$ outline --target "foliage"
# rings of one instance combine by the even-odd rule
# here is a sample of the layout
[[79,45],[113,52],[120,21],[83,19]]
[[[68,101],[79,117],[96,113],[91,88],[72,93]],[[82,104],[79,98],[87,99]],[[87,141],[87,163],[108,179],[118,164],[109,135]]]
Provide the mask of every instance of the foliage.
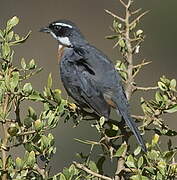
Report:
[[[122,56],[122,60],[117,61],[115,67],[120,73],[125,86],[125,90],[128,100],[136,93],[143,91],[155,90],[154,98],[147,100],[142,97],[140,100],[142,111],[142,115],[131,115],[137,122],[141,122],[140,129],[143,135],[152,136],[152,140],[146,143],[147,152],[142,152],[139,146],[132,151],[130,138],[132,134],[125,126],[124,120],[120,122],[110,119],[107,123],[104,117],[97,117],[94,113],[85,111],[80,109],[74,104],[68,102],[62,98],[60,89],[52,89],[52,77],[49,73],[47,84],[43,91],[36,90],[30,82],[30,78],[39,73],[43,69],[37,67],[34,59],[28,60],[21,58],[20,63],[16,66],[18,61],[14,57],[15,52],[12,47],[24,43],[30,35],[30,31],[25,37],[21,37],[13,31],[19,21],[18,17],[14,17],[9,20],[4,30],[0,30],[0,99],[0,123],[2,128],[0,143],[0,175],[2,180],[11,179],[17,180],[24,179],[76,180],[89,179],[96,180],[100,179],[111,180],[122,180],[126,179],[139,180],[146,180],[150,179],[155,180],[173,179],[177,178],[177,169],[176,156],[177,148],[172,145],[171,137],[177,135],[176,131],[168,127],[166,115],[177,112],[177,99],[176,80],[162,76],[154,87],[142,87],[137,85],[135,79],[142,67],[150,63],[144,60],[134,66],[134,56],[139,53],[141,45],[145,37],[143,30],[138,28],[138,24],[141,19],[147,12],[141,13],[139,9],[134,11],[132,9],[132,1],[130,0],[126,3],[122,0],[119,0],[125,9],[125,17],[123,18],[107,10],[105,11],[114,18],[112,28],[114,34],[106,38],[115,41],[115,46],[120,52]],[[90,150],[88,154],[78,153],[81,163],[73,162],[70,167],[64,169],[56,175],[51,175],[50,170],[49,163],[56,151],[55,140],[50,130],[56,127],[61,119],[67,121],[72,119],[76,127],[84,120],[89,120],[90,118],[95,120],[92,126],[97,131],[99,140],[88,140],[74,139],[78,142],[90,146]],[[103,165],[109,161],[113,162],[112,167],[115,171],[111,177]],[[14,148],[18,150],[19,146],[23,148],[24,152],[20,157],[16,157],[13,152]],[[168,138],[168,144],[161,147],[160,141],[165,137]],[[97,157],[93,156],[95,148],[99,148],[103,152],[97,155]],[[41,111],[36,112],[34,104],[42,105]],[[43,161],[43,166],[40,165],[39,161]],[[27,107],[26,102],[32,106]]]
[[[63,115],[67,116],[68,112],[67,108],[67,101],[61,98],[61,91],[58,89],[52,89],[52,80],[51,75],[49,75],[47,84],[42,93],[34,89],[32,85],[28,80],[43,69],[37,67],[34,58],[27,62],[23,57],[19,65],[20,66],[14,66],[14,61],[18,61],[14,57],[14,51],[12,47],[25,42],[31,33],[28,33],[24,38],[13,32],[14,27],[18,24],[19,20],[16,16],[8,21],[5,29],[0,31],[0,40],[1,44],[0,49],[1,66],[0,75],[0,121],[2,129],[2,135],[0,144],[1,146],[0,171],[0,176],[4,179],[30,179],[28,178],[37,179],[43,179],[48,177],[48,164],[51,158],[56,151],[54,144],[54,138],[52,134],[48,132],[50,130],[56,127],[60,119]],[[41,103],[43,107],[39,115],[32,106],[24,107],[25,103],[27,102],[31,103],[32,101],[37,104]],[[18,147],[23,145],[24,151],[24,155],[20,157],[13,156],[13,149]],[[40,168],[38,164],[39,157],[45,163],[44,167]],[[26,114],[22,116],[22,111],[26,112]]]

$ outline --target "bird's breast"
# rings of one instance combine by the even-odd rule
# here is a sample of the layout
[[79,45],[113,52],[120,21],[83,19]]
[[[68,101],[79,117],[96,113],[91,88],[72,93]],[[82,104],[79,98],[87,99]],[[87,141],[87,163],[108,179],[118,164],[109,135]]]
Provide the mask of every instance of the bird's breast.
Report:
[[63,45],[59,45],[58,48],[58,55],[57,53],[58,64],[59,64],[61,60],[64,53],[64,51],[65,47]]

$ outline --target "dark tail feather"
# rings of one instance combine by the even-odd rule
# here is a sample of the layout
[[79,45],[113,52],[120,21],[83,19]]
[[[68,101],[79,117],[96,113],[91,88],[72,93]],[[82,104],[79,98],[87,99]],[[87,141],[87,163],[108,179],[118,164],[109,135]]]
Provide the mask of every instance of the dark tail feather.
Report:
[[129,114],[129,113],[124,110],[122,111],[120,111],[120,113],[123,117],[126,123],[131,130],[135,136],[138,142],[142,148],[142,149],[145,153],[147,150],[144,142],[142,136],[141,136],[139,131],[136,125],[136,124]]

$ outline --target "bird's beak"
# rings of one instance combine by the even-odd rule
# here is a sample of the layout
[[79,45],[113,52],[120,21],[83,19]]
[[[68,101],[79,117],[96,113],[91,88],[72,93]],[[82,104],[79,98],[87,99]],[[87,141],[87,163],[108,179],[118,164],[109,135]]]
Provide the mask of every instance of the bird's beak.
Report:
[[52,31],[47,27],[43,28],[42,28],[38,31],[41,32],[50,33]]

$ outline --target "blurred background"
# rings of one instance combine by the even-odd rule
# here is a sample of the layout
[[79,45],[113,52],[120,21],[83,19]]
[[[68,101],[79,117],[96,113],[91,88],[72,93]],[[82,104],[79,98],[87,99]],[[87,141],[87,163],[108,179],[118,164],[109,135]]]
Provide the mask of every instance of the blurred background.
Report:
[[[61,84],[59,74],[59,68],[57,62],[57,44],[55,40],[48,35],[38,32],[40,28],[46,26],[49,22],[60,19],[67,19],[71,20],[80,27],[81,31],[90,43],[103,51],[114,62],[120,58],[118,50],[112,48],[114,44],[112,40],[106,40],[104,37],[112,33],[109,27],[112,26],[113,17],[105,13],[104,8],[122,16],[123,10],[119,0],[72,0],[54,0],[50,1],[38,0],[1,0],[0,11],[0,28],[4,27],[6,21],[10,18],[15,15],[20,18],[20,24],[16,27],[15,31],[21,35],[27,34],[29,30],[33,30],[31,36],[25,44],[16,48],[16,61],[19,62],[21,57],[25,57],[25,59],[30,59],[34,58],[39,66],[42,66],[44,69],[37,77],[32,79],[34,88],[40,89],[44,86],[49,73],[52,72],[54,87],[62,89],[63,95],[65,98],[66,96],[65,92]],[[140,28],[144,30],[146,37],[145,41],[141,47],[141,52],[134,60],[135,64],[144,58],[148,61],[153,61],[153,63],[145,67],[141,72],[137,78],[138,85],[143,86],[153,86],[158,80],[160,76],[165,75],[169,78],[177,78],[177,20],[177,0],[134,0],[134,6],[136,9],[141,8],[144,10],[151,10],[143,19],[140,24]],[[57,172],[70,164],[76,157],[76,152],[89,152],[88,146],[80,144],[73,139],[75,138],[96,140],[96,130],[90,127],[90,123],[82,123],[76,128],[72,128],[73,124],[71,123],[63,123],[63,120],[54,131],[56,140],[57,152],[51,162],[52,168],[52,172]],[[139,104],[141,95],[150,98],[154,93],[146,92],[134,96],[131,101],[131,105],[132,113],[135,114],[140,112]],[[176,127],[176,114],[173,114],[168,120],[167,124],[171,127]]]

